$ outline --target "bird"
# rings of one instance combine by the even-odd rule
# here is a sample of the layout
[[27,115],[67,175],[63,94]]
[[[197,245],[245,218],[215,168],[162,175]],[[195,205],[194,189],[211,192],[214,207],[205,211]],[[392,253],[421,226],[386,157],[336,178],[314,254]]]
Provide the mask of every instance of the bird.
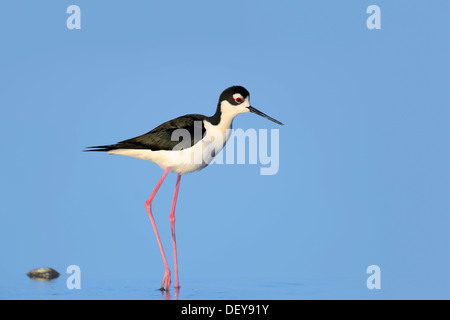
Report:
[[142,135],[113,144],[88,147],[84,151],[106,152],[115,155],[122,155],[151,161],[159,165],[164,172],[151,194],[145,203],[145,207],[151,221],[161,253],[165,270],[161,287],[161,291],[168,291],[171,283],[171,274],[152,212],[152,201],[169,172],[177,173],[177,177],[171,209],[169,217],[171,229],[174,260],[175,282],[175,290],[180,288],[178,272],[178,266],[175,229],[175,211],[180,184],[181,176],[205,168],[222,149],[230,136],[233,119],[238,115],[244,113],[254,113],[281,125],[282,123],[251,106],[250,101],[250,92],[242,86],[235,85],[226,89],[220,94],[218,104],[215,112],[211,117],[198,114],[188,114],[163,123],[152,130]]

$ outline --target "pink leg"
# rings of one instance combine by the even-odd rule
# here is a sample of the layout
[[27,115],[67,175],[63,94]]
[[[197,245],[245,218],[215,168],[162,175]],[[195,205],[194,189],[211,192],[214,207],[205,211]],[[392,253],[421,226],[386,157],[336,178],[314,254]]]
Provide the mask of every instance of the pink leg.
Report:
[[151,204],[156,194],[167,175],[171,167],[167,167],[158,183],[148,199],[145,203],[146,208],[156,235],[156,236],[161,253],[163,260],[165,272],[162,285],[160,290],[168,290],[170,285],[170,271],[168,265],[162,245],[158,231],[151,210]]
[[177,199],[179,188],[181,176],[182,175],[178,174],[177,179],[174,196],[171,210],[170,215],[170,222],[172,234],[173,246],[174,257],[175,273],[175,288],[180,288],[178,274],[177,251],[176,246],[175,225],[175,210]]

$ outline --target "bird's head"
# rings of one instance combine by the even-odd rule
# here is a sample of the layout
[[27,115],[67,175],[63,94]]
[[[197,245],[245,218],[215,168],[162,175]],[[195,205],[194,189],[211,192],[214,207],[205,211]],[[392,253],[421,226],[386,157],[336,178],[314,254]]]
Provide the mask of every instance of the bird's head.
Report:
[[278,124],[282,125],[284,124],[258,110],[250,105],[250,94],[247,89],[241,86],[232,86],[223,91],[219,99],[219,104],[222,114],[229,115],[233,117],[239,114],[251,112],[257,114],[270,120]]

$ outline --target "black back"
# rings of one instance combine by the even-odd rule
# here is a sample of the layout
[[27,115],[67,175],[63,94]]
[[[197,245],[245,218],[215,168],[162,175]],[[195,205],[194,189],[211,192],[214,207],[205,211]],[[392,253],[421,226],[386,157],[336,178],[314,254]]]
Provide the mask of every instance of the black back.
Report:
[[[191,114],[179,117],[164,123],[155,128],[147,133],[134,138],[122,141],[116,144],[110,145],[88,147],[89,151],[109,151],[119,149],[149,149],[153,151],[164,150],[172,150],[182,141],[182,137],[175,141],[172,141],[172,135],[176,129],[185,129],[190,133],[191,141],[183,141],[183,147],[186,148],[192,146],[200,140],[204,135],[206,130],[203,121],[205,120],[209,122],[213,125],[217,125],[220,121],[221,116],[220,105],[222,101],[226,100],[233,105],[238,105],[233,98],[234,94],[238,93],[245,97],[249,96],[249,92],[244,87],[238,86],[232,86],[223,91],[220,96],[217,108],[215,113],[212,117],[196,114]],[[197,137],[195,132],[199,130],[201,126],[201,137]]]
[[[204,127],[203,121],[209,117],[192,113],[191,115],[186,115],[166,122],[155,128],[147,133],[134,138],[122,141],[116,144],[111,145],[88,147],[92,150],[84,150],[87,151],[109,151],[119,149],[149,149],[153,151],[164,150],[172,150],[183,140],[181,135],[178,140],[172,141],[172,135],[176,129],[184,129],[188,131],[192,141],[182,141],[185,143],[184,148],[192,146],[202,138],[206,130]],[[201,132],[201,137],[196,137],[195,131]]]

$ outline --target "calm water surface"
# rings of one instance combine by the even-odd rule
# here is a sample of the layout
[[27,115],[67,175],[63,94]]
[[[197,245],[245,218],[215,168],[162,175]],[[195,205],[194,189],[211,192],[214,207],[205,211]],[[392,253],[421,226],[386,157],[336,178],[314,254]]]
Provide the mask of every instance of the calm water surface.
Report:
[[25,277],[18,280],[4,281],[0,282],[0,299],[168,299],[172,300],[177,299],[204,299],[208,300],[235,299],[251,300],[256,299],[328,299],[351,298],[365,298],[363,292],[368,290],[361,290],[361,285],[350,281],[303,281],[295,282],[259,281],[250,280],[240,281],[184,281],[178,293],[172,286],[170,292],[162,292],[157,289],[162,284],[154,282],[133,280],[115,281],[82,280],[81,289],[69,290],[66,285],[66,279],[62,277],[49,282],[37,281]]

